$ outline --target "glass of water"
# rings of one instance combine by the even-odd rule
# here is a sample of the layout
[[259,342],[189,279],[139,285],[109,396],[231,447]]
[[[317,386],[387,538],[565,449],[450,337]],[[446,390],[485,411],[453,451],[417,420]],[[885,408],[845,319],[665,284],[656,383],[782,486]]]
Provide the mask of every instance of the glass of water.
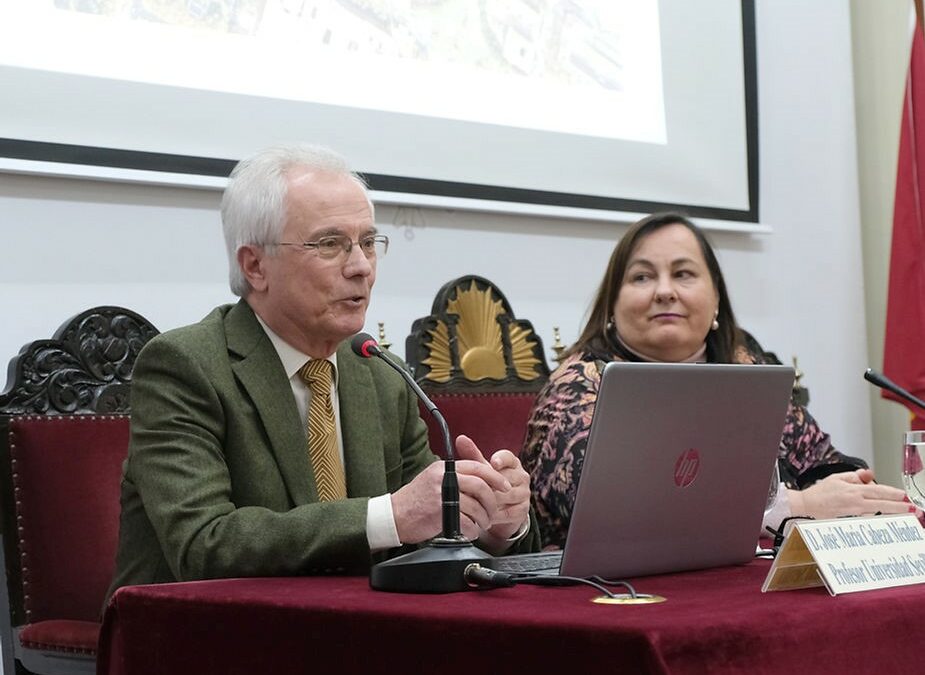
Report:
[[765,514],[766,516],[773,510],[776,505],[781,486],[778,461],[775,458],[774,466],[772,470],[767,501],[765,508]]
[[909,500],[920,509],[925,509],[925,431],[907,431],[904,435],[902,470],[903,485]]

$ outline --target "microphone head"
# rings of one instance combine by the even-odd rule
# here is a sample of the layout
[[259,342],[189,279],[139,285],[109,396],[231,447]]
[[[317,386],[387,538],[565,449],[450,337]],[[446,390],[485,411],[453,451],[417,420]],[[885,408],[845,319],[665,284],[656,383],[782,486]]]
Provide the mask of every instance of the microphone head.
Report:
[[867,368],[863,375],[864,379],[879,387],[884,387],[884,382],[889,382],[883,375],[876,371],[871,368]]
[[359,333],[351,339],[351,348],[354,353],[364,358],[370,358],[381,353],[378,343],[372,336],[366,333]]

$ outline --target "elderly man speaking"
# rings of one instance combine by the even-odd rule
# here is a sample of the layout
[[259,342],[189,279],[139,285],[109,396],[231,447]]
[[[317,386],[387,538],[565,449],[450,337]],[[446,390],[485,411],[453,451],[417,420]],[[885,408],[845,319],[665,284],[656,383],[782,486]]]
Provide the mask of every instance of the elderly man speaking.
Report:
[[[388,248],[388,238],[376,231],[371,203],[363,183],[337,154],[311,145],[270,148],[236,165],[222,201],[222,220],[229,257],[231,289],[242,298],[237,304],[218,307],[199,323],[164,333],[150,341],[139,355],[133,377],[131,437],[121,494],[122,510],[116,572],[109,593],[124,585],[237,576],[299,575],[363,570],[401,545],[421,543],[441,532],[440,490],[443,466],[430,451],[416,400],[400,377],[383,362],[356,357],[345,340],[363,328],[378,261]],[[501,449],[487,462],[471,440],[461,435],[456,441],[462,532],[492,554],[535,547],[535,528],[530,528],[528,476],[513,453]]]

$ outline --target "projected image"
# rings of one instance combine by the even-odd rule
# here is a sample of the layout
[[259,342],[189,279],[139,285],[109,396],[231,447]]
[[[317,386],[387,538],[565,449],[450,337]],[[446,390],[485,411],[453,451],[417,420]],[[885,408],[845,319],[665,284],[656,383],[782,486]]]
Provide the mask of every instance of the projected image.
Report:
[[[266,91],[267,83],[256,81],[252,93],[238,80],[234,91],[422,115],[656,143],[665,143],[657,0],[54,0],[59,14],[89,15],[118,22],[119,27],[144,24],[159,31],[194,30],[210,34],[210,53],[222,54],[222,38],[250,39],[245,49],[278,52],[289,47],[314,63],[336,64],[334,74],[302,71],[290,81],[290,92]],[[346,83],[363,81],[369,100],[344,91]],[[161,83],[193,86],[181,79],[166,74],[145,76]],[[194,86],[216,86],[222,77],[199,77]],[[242,50],[242,44],[225,43],[224,49]]]
[[33,170],[212,186],[226,176],[233,161],[271,143],[303,140],[336,148],[367,176],[378,198],[403,204],[543,213],[573,208],[597,218],[677,207],[703,217],[757,218],[757,153],[754,0],[269,0],[0,0],[0,163]]
[[60,0],[53,0],[57,9],[74,11],[97,15],[118,16],[179,26],[205,28],[232,33],[253,34],[259,23],[267,0]]
[[55,0],[55,8],[99,15],[127,17],[131,19],[231,33],[275,37],[274,23],[280,18],[301,23],[301,36],[328,46],[331,50],[356,51],[414,59],[425,62],[465,63],[481,69],[554,79],[573,84],[593,83],[607,89],[621,90],[622,63],[620,51],[621,33],[629,26],[607,25],[609,1],[577,3],[572,0],[516,0],[512,2],[457,0],[412,0],[408,3],[377,0]]

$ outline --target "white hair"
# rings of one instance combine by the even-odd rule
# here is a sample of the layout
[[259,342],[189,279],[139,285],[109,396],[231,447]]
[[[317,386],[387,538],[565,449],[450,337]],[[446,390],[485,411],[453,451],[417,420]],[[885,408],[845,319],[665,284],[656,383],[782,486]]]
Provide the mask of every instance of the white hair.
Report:
[[286,203],[289,173],[295,168],[347,176],[357,182],[362,188],[372,211],[373,207],[364,181],[352,171],[343,157],[327,148],[305,144],[294,144],[270,147],[238,163],[232,171],[221,202],[221,215],[229,265],[229,279],[231,292],[245,298],[251,289],[238,263],[237,254],[241,246],[252,245],[269,247],[280,241],[286,220]]

